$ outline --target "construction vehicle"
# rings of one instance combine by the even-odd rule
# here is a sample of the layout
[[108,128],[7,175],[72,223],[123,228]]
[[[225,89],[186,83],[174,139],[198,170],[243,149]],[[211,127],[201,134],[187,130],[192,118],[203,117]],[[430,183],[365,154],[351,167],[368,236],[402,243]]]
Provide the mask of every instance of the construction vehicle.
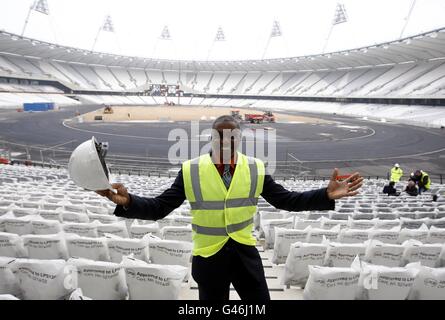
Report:
[[257,123],[257,124],[265,122],[275,122],[275,118],[274,114],[270,111],[267,111],[262,114],[245,114],[244,116],[244,120],[251,123]]
[[243,120],[241,115],[240,114],[240,110],[231,110],[231,116],[234,117],[237,121],[241,122]]
[[114,112],[112,108],[113,107],[107,106],[104,108],[104,112],[102,113],[107,114],[113,114]]

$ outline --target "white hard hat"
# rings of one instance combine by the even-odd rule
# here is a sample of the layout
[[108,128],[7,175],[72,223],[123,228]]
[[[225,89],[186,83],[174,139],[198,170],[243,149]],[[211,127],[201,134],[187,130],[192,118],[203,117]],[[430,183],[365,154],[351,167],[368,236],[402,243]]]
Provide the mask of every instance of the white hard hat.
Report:
[[85,189],[94,191],[103,190],[113,190],[109,182],[109,173],[104,159],[107,151],[108,145],[107,143],[98,143],[94,137],[91,139],[82,143],[75,149],[71,155],[68,166],[69,175],[74,182],[79,186]]
[[398,163],[395,163],[394,167],[395,166],[396,167],[400,167]]

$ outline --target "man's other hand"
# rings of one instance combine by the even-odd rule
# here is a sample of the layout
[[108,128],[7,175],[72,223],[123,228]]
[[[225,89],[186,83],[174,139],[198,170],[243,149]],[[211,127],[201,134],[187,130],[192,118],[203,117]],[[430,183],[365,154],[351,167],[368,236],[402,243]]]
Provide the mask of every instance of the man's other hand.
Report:
[[118,205],[123,205],[121,206],[129,207],[130,205],[131,199],[124,185],[120,183],[114,183],[113,185],[112,183],[112,188],[117,190],[117,194],[113,193],[111,190],[107,190],[95,191],[100,195],[106,197],[113,202]]
[[338,174],[338,170],[339,169],[335,168],[330,181],[327,188],[327,195],[330,200],[340,199],[344,197],[349,197],[354,196],[358,194],[358,189],[362,187],[363,177],[357,172],[352,175],[348,178],[343,181],[338,181],[337,178]]

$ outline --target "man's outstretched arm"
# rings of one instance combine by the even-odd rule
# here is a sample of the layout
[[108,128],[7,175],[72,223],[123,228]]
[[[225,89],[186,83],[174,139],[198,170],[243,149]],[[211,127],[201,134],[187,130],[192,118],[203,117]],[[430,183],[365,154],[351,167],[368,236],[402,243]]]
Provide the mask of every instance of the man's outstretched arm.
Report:
[[270,175],[266,175],[264,181],[263,191],[261,195],[265,200],[273,206],[278,209],[290,211],[320,210],[335,210],[335,200],[330,200],[327,195],[327,188],[320,189],[301,192],[290,191],[286,189],[281,185],[275,182]]
[[116,216],[126,218],[148,220],[158,220],[163,218],[181,205],[186,198],[185,195],[183,181],[182,170],[180,170],[173,184],[159,196],[153,198],[143,197],[128,193],[125,187],[121,184],[114,184],[113,188],[117,189],[118,193],[116,196],[110,191],[99,191],[98,193],[109,198],[113,202],[117,203],[114,213]]
[[279,209],[290,211],[321,210],[335,210],[335,199],[354,196],[358,194],[358,190],[362,187],[363,179],[358,172],[351,175],[346,179],[342,181],[338,181],[338,169],[336,168],[333,172],[332,176],[327,187],[321,189],[302,192],[295,192],[287,190],[281,185],[276,183],[270,175],[266,175],[265,177],[262,195],[264,199],[275,207]]

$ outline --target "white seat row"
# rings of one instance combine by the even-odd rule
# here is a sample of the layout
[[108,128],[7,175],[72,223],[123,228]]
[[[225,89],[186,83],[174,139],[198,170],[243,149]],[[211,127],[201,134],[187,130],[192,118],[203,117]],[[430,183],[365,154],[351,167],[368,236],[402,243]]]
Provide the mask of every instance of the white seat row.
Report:
[[421,265],[420,263],[411,263],[404,267],[388,267],[362,262],[358,257],[349,267],[331,267],[309,266],[309,276],[303,294],[303,298],[309,300],[324,300],[328,299],[333,300],[441,300],[445,299],[445,288],[442,283],[445,283],[445,268],[433,268]]
[[189,266],[192,247],[192,243],[188,241],[161,239],[150,234],[145,235],[141,238],[127,238],[108,233],[96,237],[87,235],[82,236],[72,233],[62,233],[47,235],[26,235],[20,236],[16,234],[6,233],[0,233],[0,256],[16,258],[45,259],[62,259],[66,260],[71,257],[80,257],[100,261],[121,262],[122,257],[132,254],[137,258],[149,262],[163,264],[176,264]]
[[8,295],[27,300],[56,300],[67,299],[78,300],[83,299],[118,300],[130,299],[174,300],[178,298],[182,283],[189,273],[189,268],[178,265],[166,265],[154,264],[133,258],[124,257],[120,263],[97,261],[80,258],[72,258],[67,261],[58,259],[51,260],[19,259],[0,257],[0,295]]
[[418,263],[430,267],[445,267],[445,244],[424,244],[415,240],[410,240],[406,241],[402,244],[387,244],[374,240],[364,243],[349,244],[334,242],[315,243],[296,242],[291,245],[289,253],[287,257],[281,280],[284,285],[291,285],[304,287],[309,275],[309,266],[324,266],[341,268],[350,266],[357,256],[362,260],[376,265],[380,265],[388,267],[402,267],[410,263]]

